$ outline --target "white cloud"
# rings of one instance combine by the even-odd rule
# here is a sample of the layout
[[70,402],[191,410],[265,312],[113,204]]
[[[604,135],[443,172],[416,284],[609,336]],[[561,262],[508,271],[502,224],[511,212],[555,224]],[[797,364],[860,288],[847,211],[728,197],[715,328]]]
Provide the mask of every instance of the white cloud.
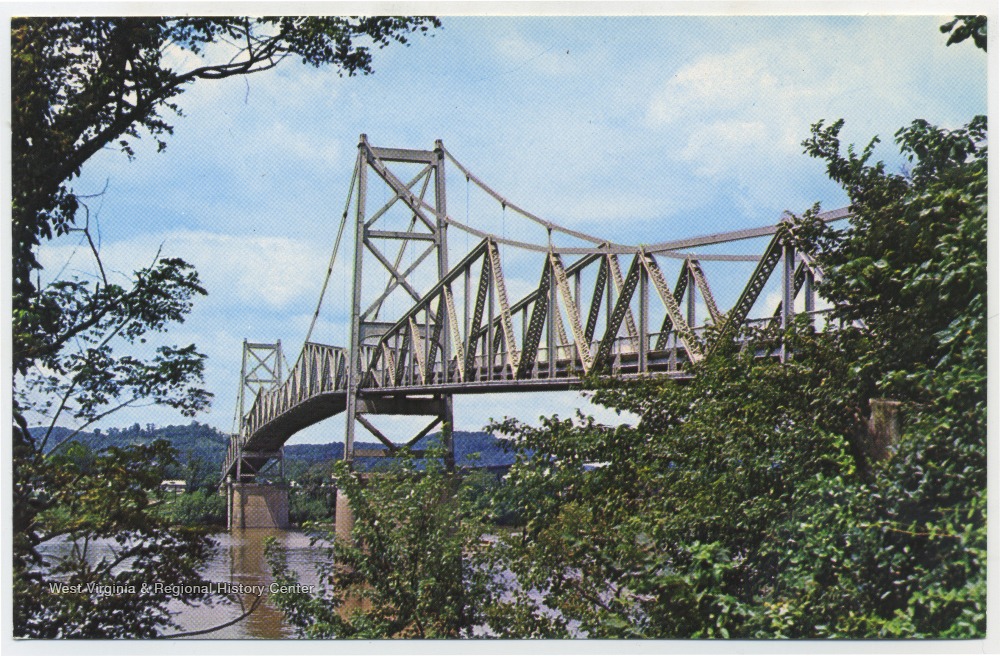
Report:
[[[755,306],[756,310],[753,314],[762,317],[772,317],[778,306],[782,301],[782,294],[780,290],[775,292],[771,292],[765,295],[762,304],[759,300]],[[758,318],[756,316],[752,318]]]
[[696,125],[690,133],[687,143],[678,153],[679,157],[694,163],[696,174],[712,177],[732,169],[734,165],[752,162],[754,153],[762,149],[764,143],[768,140],[770,129],[764,122],[757,120],[752,121],[717,121],[707,124]]
[[565,48],[561,48],[556,44],[547,45],[529,40],[518,34],[512,34],[504,38],[497,40],[494,45],[496,51],[502,60],[502,65],[508,67],[501,74],[511,73],[525,69],[529,69],[547,76],[562,76],[576,73],[577,69]]
[[[101,255],[106,269],[127,277],[135,268],[150,264],[159,249],[163,256],[182,257],[195,267],[214,304],[230,305],[236,302],[275,309],[288,308],[291,304],[317,298],[330,253],[327,245],[308,240],[265,236],[237,236],[199,231],[180,230],[142,236],[103,244]],[[75,267],[88,272],[94,270],[89,253],[68,244],[43,249],[40,254],[43,266],[54,274],[68,261]],[[346,256],[340,255],[335,272],[340,276],[347,276]]]
[[[165,236],[164,242],[189,259],[201,273],[210,292],[233,295],[244,301],[259,303],[274,309],[283,309],[294,302],[315,299],[330,255],[326,245],[299,239],[257,236],[240,237],[202,232],[182,232]],[[345,256],[339,263],[340,276],[346,273]]]
[[680,143],[673,156],[694,167],[696,174],[719,181],[732,180],[755,196],[754,188],[760,189],[760,196],[747,199],[754,204],[789,189],[788,177],[801,170],[803,159],[801,141],[809,135],[809,125],[820,119],[847,118],[845,141],[854,140],[855,129],[864,140],[880,132],[884,142],[899,127],[919,115],[935,120],[932,109],[941,93],[928,88],[918,90],[921,72],[945,50],[932,29],[927,35],[882,18],[854,24],[814,23],[778,36],[763,34],[726,51],[702,54],[670,71],[649,96],[644,119],[648,129],[673,135]]
[[[773,94],[778,91],[779,81],[766,62],[763,47],[743,48],[731,54],[713,54],[705,56],[686,66],[682,66],[652,98],[648,111],[648,121],[654,125],[671,123],[689,116],[696,108],[719,112],[727,112],[752,105],[765,94]],[[782,90],[787,93],[788,86]]]
[[284,121],[279,121],[264,129],[264,134],[262,148],[265,152],[273,152],[279,148],[283,155],[290,155],[302,160],[307,164],[325,166],[337,166],[343,164],[343,154],[339,143],[335,140],[326,139],[318,142],[308,132],[294,129]]
[[663,195],[645,195],[630,189],[619,191],[589,192],[585,189],[565,203],[560,206],[558,216],[551,217],[558,223],[568,226],[593,227],[596,235],[604,237],[603,230],[607,229],[608,222],[631,224],[638,222],[658,220],[665,216],[674,216],[690,206],[685,189],[673,188]]

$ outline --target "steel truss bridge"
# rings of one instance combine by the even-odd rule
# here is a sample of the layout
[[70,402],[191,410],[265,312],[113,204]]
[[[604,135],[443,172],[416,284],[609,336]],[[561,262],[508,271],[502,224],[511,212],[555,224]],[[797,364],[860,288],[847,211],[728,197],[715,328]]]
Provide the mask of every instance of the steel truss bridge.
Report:
[[[816,315],[813,285],[823,274],[805,253],[797,252],[788,236],[789,214],[775,225],[640,246],[620,244],[549,222],[512,203],[481,181],[437,141],[433,151],[375,147],[361,134],[353,177],[319,304],[302,351],[288,373],[280,344],[244,343],[237,431],[231,438],[223,469],[223,482],[251,482],[267,465],[280,462],[283,444],[297,431],[342,412],[346,414],[344,457],[389,456],[414,445],[443,422],[452,423],[453,394],[570,389],[592,374],[630,378],[652,375],[681,379],[690,377],[689,364],[700,360],[722,339],[735,339],[747,323],[789,324],[797,311]],[[310,342],[346,226],[351,226],[354,242],[349,337],[346,347]],[[429,423],[402,444],[389,438],[372,421],[377,415],[410,415],[428,417]],[[491,232],[472,225],[468,198],[472,186],[485,201],[501,207],[504,230]],[[448,212],[445,163],[465,178],[465,221]],[[354,449],[356,425],[361,424],[385,446],[377,451]],[[776,307],[757,317],[750,316],[768,285],[781,295]],[[725,266],[714,291],[705,273],[709,266]],[[847,209],[820,214],[826,222],[848,218]],[[704,334],[708,324],[719,328],[717,342],[709,343]],[[507,229],[507,217],[519,220],[516,240]],[[729,302],[722,311],[715,292],[724,289]],[[525,241],[531,227],[541,238]]]

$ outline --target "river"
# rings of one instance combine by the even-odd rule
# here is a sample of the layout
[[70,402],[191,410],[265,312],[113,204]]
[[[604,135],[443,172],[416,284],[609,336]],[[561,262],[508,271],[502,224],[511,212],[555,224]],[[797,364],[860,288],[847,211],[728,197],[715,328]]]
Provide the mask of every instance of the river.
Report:
[[[264,540],[272,535],[286,551],[288,567],[298,574],[299,582],[305,585],[314,585],[318,582],[315,567],[326,555],[322,545],[312,545],[309,536],[300,530],[246,529],[212,534],[217,546],[202,571],[204,579],[216,585],[221,584],[232,586],[269,586],[273,581],[264,554]],[[295,628],[286,622],[283,613],[270,603],[269,594],[265,591],[263,600],[249,616],[230,626],[208,633],[192,637],[196,639],[268,639],[291,638],[296,636]],[[239,618],[255,599],[254,594],[243,594],[233,603],[215,603],[211,606],[187,606],[179,602],[172,602],[168,608],[175,613],[174,620],[180,627],[175,630],[165,630],[164,634],[195,632],[222,625]],[[69,542],[56,539],[39,546],[39,551],[45,556],[58,558],[68,553],[71,547]],[[90,545],[89,553],[94,560],[110,554],[110,545],[99,541]]]
[[[298,574],[299,582],[306,585],[316,585],[317,579],[315,567],[326,555],[323,546],[311,545],[309,536],[301,531],[273,529],[243,529],[212,535],[219,545],[203,571],[205,580],[247,586],[268,586],[274,581],[264,555],[264,540],[272,535],[286,551],[288,567]],[[273,606],[266,591],[263,600],[249,616],[234,625],[196,637],[202,639],[244,639],[248,638],[271,639],[296,637],[295,628],[287,623],[282,612]],[[183,632],[198,631],[220,625],[239,617],[244,611],[239,604],[217,604],[212,607],[187,607],[177,603],[178,614],[174,617]],[[255,595],[242,595],[242,601],[247,607],[255,601]]]
[[[202,570],[203,579],[215,585],[253,587],[262,585],[266,589],[274,581],[264,555],[264,541],[273,536],[285,550],[288,568],[297,574],[300,584],[315,586],[319,582],[315,566],[326,559],[325,543],[312,545],[310,535],[298,530],[260,529],[246,529],[212,534],[217,546]],[[296,630],[270,601],[269,593],[265,591],[263,599],[251,614],[230,626],[188,637],[192,639],[277,639],[298,637]],[[256,595],[248,593],[239,596],[233,595],[234,603],[216,602],[212,605],[187,606],[179,602],[171,602],[169,607],[179,628],[164,631],[165,635],[203,631],[224,625],[240,617],[255,601]],[[72,547],[71,542],[58,538],[38,546],[43,556],[58,558],[67,555]],[[111,543],[106,540],[91,541],[87,557],[93,561],[111,555]],[[577,631],[577,621],[569,623],[571,632],[575,637],[585,637]],[[490,635],[484,627],[477,627],[472,633],[477,636]],[[539,603],[542,596],[533,591],[528,594]],[[512,577],[507,582],[512,586],[517,585]]]

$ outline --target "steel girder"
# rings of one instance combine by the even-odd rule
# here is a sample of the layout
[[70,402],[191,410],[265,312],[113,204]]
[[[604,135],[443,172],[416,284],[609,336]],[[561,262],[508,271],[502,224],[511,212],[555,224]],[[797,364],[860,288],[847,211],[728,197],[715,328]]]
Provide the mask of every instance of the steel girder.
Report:
[[[456,333],[454,304],[449,291],[437,285],[433,295],[423,295],[420,290],[426,283],[425,263],[436,261],[436,278],[441,281],[449,271],[446,226],[446,204],[443,145],[429,151],[373,147],[362,134],[358,148],[355,257],[353,293],[346,393],[345,459],[352,460],[355,422],[359,423],[393,452],[398,448],[363,415],[367,413],[361,390],[390,389],[428,385],[440,377],[440,368],[448,371]],[[376,211],[368,214],[368,171],[374,172],[374,179],[387,187],[391,195]],[[379,314],[385,314],[386,301],[400,288],[412,299],[409,311],[379,321]],[[380,278],[363,272],[366,255],[374,258],[375,269],[389,273],[385,287],[370,298],[371,283]],[[392,225],[392,209],[401,207],[410,217],[405,229]],[[397,164],[417,164],[418,170],[406,183],[395,171]],[[451,422],[451,404],[449,396],[438,411],[437,422]],[[417,254],[406,268],[401,265],[410,243],[417,247]],[[398,249],[390,259],[391,250],[383,245],[399,241]],[[433,206],[426,199],[433,178]],[[366,309],[361,311],[363,295],[369,295]],[[454,462],[450,451],[445,460]],[[464,344],[456,351],[464,355]]]
[[[346,386],[347,374],[346,349],[313,343],[306,343],[298,359],[285,380],[279,383],[276,376],[273,384],[258,391],[250,408],[241,419],[241,429],[234,441],[224,463],[224,475],[234,473],[243,451],[260,451],[253,438],[261,428],[282,414],[290,411],[302,403],[319,395],[344,390]],[[266,346],[273,348],[280,355],[280,343]],[[262,345],[248,345],[252,348],[258,348]]]
[[[347,349],[307,342],[286,380],[281,373],[281,360],[261,369],[269,355],[252,349],[276,345],[247,345],[241,382],[240,431],[231,441],[225,471],[239,470],[240,454],[272,453],[255,442],[255,436],[273,431],[285,416],[332,394],[345,398],[348,417],[347,456],[353,451],[353,424],[356,419],[393,452],[401,446],[390,441],[363,414],[381,414],[391,406],[370,404],[371,394],[390,394],[406,407],[428,409],[435,418],[408,446],[450,417],[450,393],[491,389],[537,389],[540,383],[574,382],[591,373],[619,372],[630,375],[672,371],[703,358],[707,349],[698,333],[695,298],[697,292],[720,336],[707,352],[736,335],[783,256],[783,299],[773,317],[788,323],[793,299],[806,287],[806,310],[812,312],[812,283],[823,276],[809,255],[798,253],[787,243],[782,225],[659,243],[636,250],[544,221],[509,202],[455,161],[439,141],[433,151],[373,147],[362,137],[345,218],[355,197],[355,260],[350,342]],[[444,158],[504,206],[549,230],[548,246],[515,241],[473,229],[448,216],[444,188]],[[702,266],[702,261],[744,261],[754,259],[757,265],[730,311],[721,312]],[[518,299],[509,298],[501,246],[545,255],[536,286]],[[710,245],[774,235],[761,257],[684,252]],[[454,267],[447,264],[447,227],[451,226],[482,238]],[[361,306],[366,258],[389,274],[385,286]],[[367,209],[369,171],[388,188],[390,195],[373,213]],[[683,260],[675,287],[670,290],[657,259],[664,257]],[[387,299],[401,289],[410,302],[401,312],[384,318]],[[650,298],[659,299],[663,314],[659,333],[650,333]],[[436,281],[424,292],[428,279],[415,276],[436,255]],[[441,399],[440,408],[405,402],[429,391]],[[552,232],[589,242],[587,246],[553,246]],[[395,226],[381,225],[399,205],[410,217]],[[387,164],[399,162],[414,165],[417,173],[400,177]],[[249,411],[243,406],[249,383],[260,384]],[[828,222],[850,216],[844,209],[819,215]],[[463,313],[456,306],[455,292],[464,277]],[[416,256],[404,268],[403,257],[410,243],[416,248]],[[618,255],[632,256],[628,272],[623,276]],[[385,245],[393,241],[401,242],[395,252]],[[427,198],[433,177],[433,201]]]

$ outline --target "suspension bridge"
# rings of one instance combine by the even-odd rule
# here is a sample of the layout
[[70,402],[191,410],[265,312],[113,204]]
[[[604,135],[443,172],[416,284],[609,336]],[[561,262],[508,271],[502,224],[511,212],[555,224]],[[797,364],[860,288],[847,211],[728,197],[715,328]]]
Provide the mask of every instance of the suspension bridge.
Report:
[[[438,140],[431,151],[376,147],[361,134],[354,171],[323,289],[305,343],[292,368],[286,365],[281,343],[244,343],[236,430],[231,437],[221,476],[230,489],[231,525],[234,487],[251,484],[267,468],[281,465],[283,444],[298,431],[340,413],[345,413],[344,459],[392,455],[411,447],[443,423],[452,424],[453,395],[572,389],[589,376],[689,378],[690,364],[699,361],[722,339],[736,339],[746,324],[774,323],[785,327],[798,314],[819,315],[813,287],[823,273],[789,238],[787,213],[774,225],[637,246],[618,243],[545,220],[505,198],[458,161]],[[338,347],[311,341],[344,234],[354,241],[347,344]],[[375,424],[379,415],[424,416],[416,433],[395,441]],[[469,189],[477,192],[477,213],[490,205],[502,212],[502,231],[474,225]],[[465,220],[449,212],[446,168],[465,187]],[[358,424],[382,443],[380,450],[354,448]],[[825,222],[846,219],[846,208],[820,214]],[[453,466],[453,444],[445,443],[446,463]],[[714,327],[715,342],[705,339],[708,326]]]

